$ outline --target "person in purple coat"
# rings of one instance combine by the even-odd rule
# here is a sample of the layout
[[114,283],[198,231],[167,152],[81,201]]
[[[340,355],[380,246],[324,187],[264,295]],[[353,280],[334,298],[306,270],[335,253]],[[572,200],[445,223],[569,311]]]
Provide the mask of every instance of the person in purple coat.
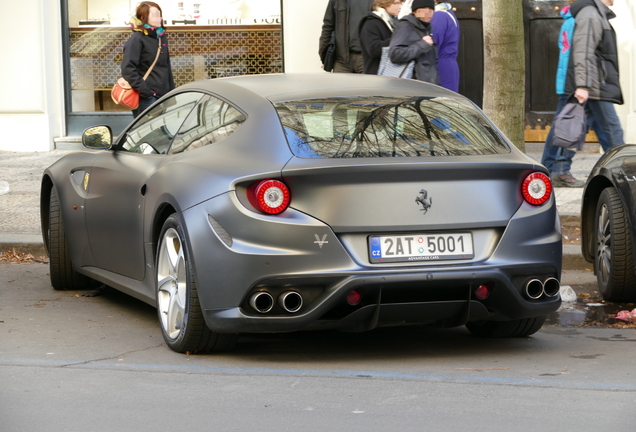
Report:
[[433,28],[433,38],[438,48],[438,59],[437,64],[439,75],[440,85],[452,91],[458,92],[459,88],[459,79],[460,75],[457,60],[458,48],[460,37],[460,32],[459,23],[451,7],[451,3],[436,0],[435,12],[431,21]]

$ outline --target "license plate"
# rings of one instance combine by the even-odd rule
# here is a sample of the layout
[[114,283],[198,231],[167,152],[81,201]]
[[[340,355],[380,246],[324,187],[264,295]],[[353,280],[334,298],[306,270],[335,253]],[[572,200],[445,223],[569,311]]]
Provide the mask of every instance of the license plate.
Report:
[[371,263],[390,262],[451,260],[470,259],[474,258],[472,235],[468,233],[402,235],[396,236],[369,236],[369,253]]

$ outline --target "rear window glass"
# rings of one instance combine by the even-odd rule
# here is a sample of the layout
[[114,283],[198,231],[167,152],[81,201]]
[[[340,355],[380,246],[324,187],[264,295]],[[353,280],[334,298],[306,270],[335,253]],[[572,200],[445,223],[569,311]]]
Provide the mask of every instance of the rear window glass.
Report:
[[482,155],[508,153],[510,149],[504,140],[485,118],[483,114],[468,101],[445,98],[409,97],[347,97],[290,101],[275,104],[291,149],[296,156],[304,158],[407,157]]

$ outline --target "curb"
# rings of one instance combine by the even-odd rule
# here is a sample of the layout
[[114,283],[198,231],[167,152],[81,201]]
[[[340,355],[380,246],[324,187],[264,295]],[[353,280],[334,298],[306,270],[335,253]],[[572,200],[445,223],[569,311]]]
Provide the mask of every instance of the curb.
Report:
[[41,235],[11,234],[0,234],[0,252],[2,252],[14,250],[21,253],[30,254],[36,257],[41,256],[47,256],[47,253],[43,243],[42,237]]
[[581,252],[581,245],[563,245],[563,259],[562,266],[563,270],[581,270],[592,269],[593,264],[585,260]]

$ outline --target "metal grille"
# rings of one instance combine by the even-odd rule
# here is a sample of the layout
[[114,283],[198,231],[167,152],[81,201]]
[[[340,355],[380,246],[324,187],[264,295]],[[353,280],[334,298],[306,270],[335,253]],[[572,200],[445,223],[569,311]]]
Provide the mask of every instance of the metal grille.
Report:
[[[169,47],[174,78],[177,86],[196,80],[237,75],[276,73],[282,72],[282,53],[281,30],[279,25],[260,25],[258,26],[241,26],[182,28],[172,27],[168,29]],[[131,33],[128,28],[74,28],[70,30],[71,76],[71,90],[109,90],[121,75],[121,63],[123,56],[123,48]]]

